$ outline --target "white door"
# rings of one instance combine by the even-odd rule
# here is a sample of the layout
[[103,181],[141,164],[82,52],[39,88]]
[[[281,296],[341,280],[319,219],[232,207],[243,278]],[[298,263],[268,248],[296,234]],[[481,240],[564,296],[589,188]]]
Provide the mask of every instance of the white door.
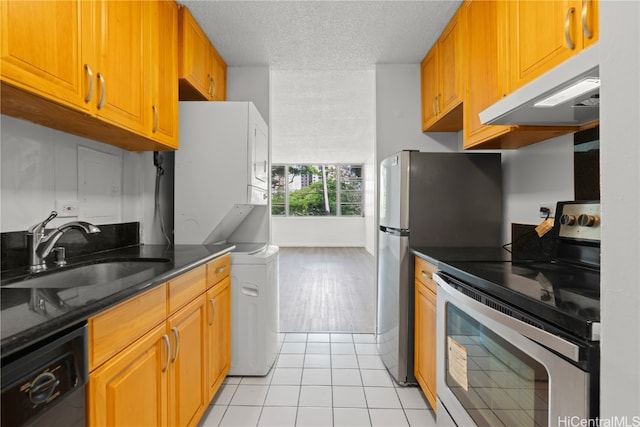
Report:
[[259,123],[255,123],[251,137],[253,138],[252,145],[252,157],[253,161],[252,168],[251,185],[257,187],[262,188],[266,190],[269,176],[268,165],[268,137],[265,129],[260,126]]

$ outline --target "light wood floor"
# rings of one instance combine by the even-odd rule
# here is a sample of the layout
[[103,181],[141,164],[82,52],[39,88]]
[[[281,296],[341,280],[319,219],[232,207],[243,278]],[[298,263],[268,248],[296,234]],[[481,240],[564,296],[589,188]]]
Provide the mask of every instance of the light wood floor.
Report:
[[281,332],[348,332],[375,333],[375,266],[374,257],[363,248],[324,248],[280,247],[279,258],[280,327]]

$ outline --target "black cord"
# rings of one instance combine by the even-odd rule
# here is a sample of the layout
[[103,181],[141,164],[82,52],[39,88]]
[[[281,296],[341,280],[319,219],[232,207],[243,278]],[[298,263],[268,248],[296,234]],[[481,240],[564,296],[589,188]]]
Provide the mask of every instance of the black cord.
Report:
[[[517,243],[525,237],[529,236],[531,234],[536,233],[535,229],[521,235],[514,241],[502,245],[502,248],[506,250],[510,253],[512,253],[512,250],[508,249],[507,246],[513,246],[514,243]],[[551,214],[550,209],[545,207],[541,207],[540,210],[542,213],[546,213],[546,216],[544,220],[545,221],[549,219]]]
[[153,155],[154,165],[157,170],[155,184],[155,204],[154,217],[157,216],[159,220],[160,226],[161,231],[168,244],[171,245],[171,240],[167,234],[165,228],[163,219],[161,211],[160,200],[160,184],[161,176],[164,175],[164,170],[161,165],[162,165],[163,159],[156,150]]

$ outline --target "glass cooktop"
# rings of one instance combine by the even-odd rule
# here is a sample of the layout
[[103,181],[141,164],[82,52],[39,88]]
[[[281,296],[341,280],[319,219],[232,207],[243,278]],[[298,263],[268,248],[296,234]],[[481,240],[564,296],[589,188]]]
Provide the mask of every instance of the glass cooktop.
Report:
[[441,270],[501,300],[542,320],[567,331],[572,334],[589,340],[593,339],[591,325],[600,321],[600,274],[598,270],[579,267],[570,264],[543,262],[450,262],[441,266]]

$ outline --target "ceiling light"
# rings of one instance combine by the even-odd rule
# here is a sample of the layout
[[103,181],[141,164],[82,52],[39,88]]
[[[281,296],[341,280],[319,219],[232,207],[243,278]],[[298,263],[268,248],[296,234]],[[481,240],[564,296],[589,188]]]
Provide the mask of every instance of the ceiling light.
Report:
[[540,101],[534,104],[535,107],[552,107],[567,101],[573,99],[590,91],[599,88],[600,84],[600,79],[595,77],[587,77],[566,88],[563,89]]

